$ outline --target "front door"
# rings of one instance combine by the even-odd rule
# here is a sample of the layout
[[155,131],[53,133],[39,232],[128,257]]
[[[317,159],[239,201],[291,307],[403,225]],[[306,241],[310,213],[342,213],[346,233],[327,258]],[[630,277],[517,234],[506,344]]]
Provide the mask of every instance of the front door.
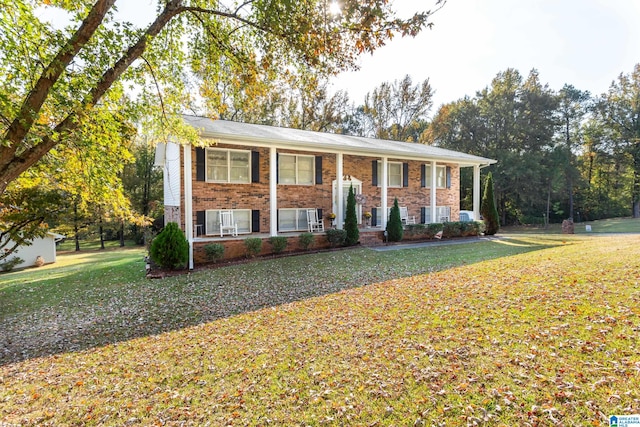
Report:
[[[355,178],[351,177],[351,180],[343,180],[343,221],[346,217],[346,212],[347,200],[349,192],[350,187],[353,186],[354,192],[356,195],[362,193],[362,181]],[[338,207],[338,203],[337,181],[334,180],[332,184],[333,186],[333,198],[332,196],[333,203],[332,208],[332,212],[337,213]],[[362,220],[362,205],[356,203],[356,213],[358,224],[361,224]]]

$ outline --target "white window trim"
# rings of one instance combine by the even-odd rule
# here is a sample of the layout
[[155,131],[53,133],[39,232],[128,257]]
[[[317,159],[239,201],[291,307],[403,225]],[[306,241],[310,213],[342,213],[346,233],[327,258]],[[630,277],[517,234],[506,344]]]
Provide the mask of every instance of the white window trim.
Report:
[[[311,208],[278,208],[278,232],[291,232],[304,231],[308,231],[308,224],[306,221],[306,213],[307,209],[313,209]],[[281,229],[279,220],[281,211],[295,211],[295,219],[296,225],[294,229]],[[304,220],[300,221],[301,216],[301,212],[304,213]]]
[[[215,218],[218,219],[220,211],[228,211],[229,209],[209,209],[205,211],[205,215],[204,234],[208,236],[215,235],[219,236],[220,232],[219,228],[216,230],[209,230],[207,226],[209,222],[209,215],[215,215]],[[234,218],[237,221],[235,213],[240,212],[248,212],[249,216],[249,230],[238,228],[238,234],[252,234],[252,224],[251,209],[231,209],[234,214]]]
[[[443,170],[443,181],[444,181],[442,186],[437,185],[436,181],[436,189],[443,189],[447,188],[447,175],[446,171],[447,165],[436,165],[436,178],[438,175],[438,170],[441,169]],[[425,188],[430,188],[431,186],[430,179],[431,181],[431,164],[425,164]]]
[[[289,156],[295,158],[295,183],[282,183],[278,182],[279,185],[292,185],[311,186],[315,184],[315,155],[306,155],[286,153],[279,153],[280,159],[283,156]],[[300,183],[299,174],[299,165],[298,158],[311,158],[311,183]],[[278,176],[281,177],[280,168],[282,164],[280,161],[278,164]]]
[[[247,184],[251,184],[252,159],[251,155],[251,151],[247,150],[226,149],[218,148],[213,148],[207,147],[205,154],[205,178],[206,182],[213,183]],[[210,151],[227,152],[227,180],[214,180],[209,178],[208,173],[209,167],[208,162],[209,162],[207,153]],[[243,153],[248,154],[248,177],[246,181],[231,181],[231,153],[234,152],[239,153]]]
[[[391,161],[387,161],[387,188],[403,188],[403,162]],[[396,165],[400,165],[400,185],[394,185],[390,184],[391,175],[390,170],[392,164]],[[378,160],[378,170],[379,168],[378,177],[378,183],[377,187],[381,187],[381,176],[382,178],[381,169],[381,165],[382,161]]]

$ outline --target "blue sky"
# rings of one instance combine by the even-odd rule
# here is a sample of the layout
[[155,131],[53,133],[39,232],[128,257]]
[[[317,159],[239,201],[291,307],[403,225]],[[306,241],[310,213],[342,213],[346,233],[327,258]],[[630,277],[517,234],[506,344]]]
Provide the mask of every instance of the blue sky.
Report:
[[[415,84],[428,78],[435,91],[433,114],[442,103],[454,101],[467,95],[471,96],[491,83],[496,74],[509,68],[516,68],[525,78],[533,67],[537,69],[542,83],[547,83],[551,89],[558,90],[566,83],[596,95],[605,92],[620,73],[631,73],[635,64],[640,63],[640,0],[448,0],[447,4],[433,16],[434,28],[423,32],[416,38],[398,38],[374,54],[362,58],[360,71],[342,74],[335,82],[335,89],[348,89],[351,100],[357,104],[363,103],[365,94],[384,81],[399,80],[409,73]],[[394,4],[404,13],[421,8],[428,8],[433,2],[425,0],[395,0]]]

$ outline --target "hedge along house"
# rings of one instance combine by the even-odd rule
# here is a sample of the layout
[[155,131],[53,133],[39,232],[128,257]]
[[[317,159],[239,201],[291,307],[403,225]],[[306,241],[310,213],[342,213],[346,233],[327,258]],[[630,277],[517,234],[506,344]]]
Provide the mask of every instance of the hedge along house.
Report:
[[[365,224],[364,212],[371,213],[369,226],[376,230],[385,229],[390,208],[395,198],[418,223],[457,221],[460,209],[460,167],[473,167],[473,211],[478,219],[480,203],[480,169],[496,161],[450,150],[419,144],[242,123],[191,116],[183,116],[186,122],[198,130],[206,148],[174,143],[159,144],[156,151],[156,163],[164,168],[165,223],[176,222],[181,225],[190,243],[190,269],[194,266],[194,242],[229,240],[220,236],[219,211],[232,209],[240,237],[289,235],[307,231],[307,209],[316,208],[320,216],[326,218],[329,213],[335,213],[334,227],[342,228],[346,212],[346,199],[351,185],[358,196],[358,223]],[[325,219],[326,227],[330,226],[332,221]]]

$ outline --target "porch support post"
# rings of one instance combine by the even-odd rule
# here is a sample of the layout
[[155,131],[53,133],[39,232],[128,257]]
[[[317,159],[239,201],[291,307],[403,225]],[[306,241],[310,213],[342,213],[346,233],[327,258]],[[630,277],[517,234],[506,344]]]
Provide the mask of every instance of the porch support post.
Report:
[[343,213],[344,209],[343,202],[344,198],[343,191],[343,154],[338,152],[336,159],[336,195],[337,199],[336,202],[337,212],[335,212],[336,216],[336,225],[337,229],[343,229],[343,224],[344,220]]
[[473,204],[474,220],[479,222],[480,218],[480,190],[481,185],[480,174],[480,165],[474,165],[473,170]]
[[437,181],[436,183],[437,178],[436,161],[431,161],[431,179],[430,198],[430,202],[431,222],[434,223],[440,222],[436,215],[437,205],[436,207],[437,201],[436,193],[437,185]]
[[277,199],[277,152],[275,147],[270,147],[269,174],[269,196],[270,204],[269,202],[270,210],[269,214],[270,222],[270,236],[277,236],[278,224],[277,212],[278,208]]
[[381,226],[384,231],[388,221],[388,157],[382,157],[381,178],[380,176],[381,184],[381,207],[382,211],[381,220]]
[[192,153],[191,155],[192,146],[189,144],[183,146],[184,162],[184,199],[185,213],[184,222],[185,226],[184,230],[188,241],[189,251],[188,267],[190,270],[194,269],[193,242],[193,211],[192,202],[193,204],[192,195]]

